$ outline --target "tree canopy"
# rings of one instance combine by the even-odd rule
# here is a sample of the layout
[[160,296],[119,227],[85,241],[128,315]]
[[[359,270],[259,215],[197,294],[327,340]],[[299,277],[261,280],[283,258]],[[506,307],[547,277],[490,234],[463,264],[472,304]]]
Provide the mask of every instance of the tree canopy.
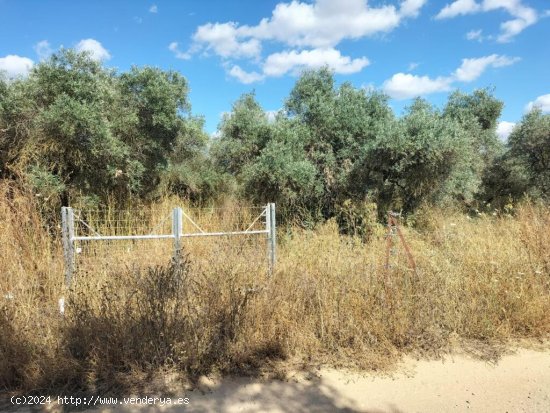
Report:
[[87,54],[68,49],[59,52],[33,67],[28,77],[11,80],[0,77],[0,177],[20,179],[53,207],[78,201],[98,206],[110,200],[148,199],[164,193],[176,193],[197,201],[209,200],[221,195],[235,196],[253,203],[277,202],[284,217],[292,217],[306,224],[333,217],[349,216],[349,211],[377,211],[380,216],[390,209],[411,213],[426,203],[443,205],[457,203],[467,206],[499,206],[527,195],[543,199],[550,198],[550,117],[536,109],[525,115],[505,144],[497,138],[496,129],[503,105],[490,89],[451,93],[441,110],[421,99],[414,100],[401,116],[396,116],[389,105],[388,97],[378,91],[355,87],[349,83],[337,84],[329,68],[306,71],[298,78],[276,117],[269,116],[257,101],[253,92],[242,95],[223,118],[213,138],[204,131],[204,119],[191,113],[188,82],[180,73],[151,67],[134,67],[123,73],[105,67]]
[[439,110],[422,99],[415,100],[401,117],[396,117],[388,103],[388,97],[378,91],[352,87],[348,82],[337,86],[331,71],[324,69],[304,72],[290,92],[283,108],[271,123],[252,93],[243,95],[221,122],[218,137],[213,148],[213,161],[221,172],[233,175],[241,195],[256,202],[277,201],[283,210],[299,213],[312,220],[334,217],[343,206],[375,203],[381,215],[390,209],[413,212],[424,203],[448,203],[457,202],[468,204],[483,198],[483,181],[489,169],[506,150],[496,135],[496,127],[503,105],[488,89],[477,90],[468,95],[458,91],[452,93],[443,109]]
[[177,167],[188,162],[197,165],[200,158],[206,159],[206,148],[208,137],[202,130],[202,119],[191,116],[187,80],[178,73],[150,67],[132,68],[129,72],[120,74],[104,67],[85,53],[78,53],[72,50],[63,50],[34,67],[27,78],[0,84],[0,118],[2,133],[0,139],[2,176],[23,176],[35,189],[39,195],[53,199],[57,197],[65,204],[70,198],[97,204],[113,196],[121,201],[131,196],[146,197],[154,193],[166,178],[169,182],[168,186],[189,195],[200,190],[202,184],[190,169]]

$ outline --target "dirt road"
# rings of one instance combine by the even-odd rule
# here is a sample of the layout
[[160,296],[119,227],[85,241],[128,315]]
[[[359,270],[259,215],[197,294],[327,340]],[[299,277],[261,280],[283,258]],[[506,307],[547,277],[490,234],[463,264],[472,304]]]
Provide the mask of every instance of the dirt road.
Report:
[[[300,373],[289,377],[286,381],[265,381],[247,378],[227,378],[219,382],[204,379],[200,389],[178,395],[189,399],[189,403],[176,406],[155,404],[137,406],[133,404],[83,410],[90,413],[125,412],[219,412],[223,413],[244,412],[332,412],[408,412],[550,412],[550,351],[538,351],[522,349],[513,354],[505,356],[495,365],[463,356],[449,356],[444,361],[406,360],[392,377],[332,370],[321,370],[313,374]],[[52,406],[51,411],[64,411],[58,407]]]
[[495,365],[462,356],[449,357],[444,361],[406,361],[399,372],[389,377],[356,374],[326,369],[308,377],[296,377],[284,382],[275,381],[264,383],[248,379],[228,379],[217,385],[212,383],[211,391],[204,394],[195,391],[189,394],[190,402],[186,412],[385,412],[538,412],[550,412],[550,352],[540,352],[529,350],[520,350],[515,354],[504,357]]

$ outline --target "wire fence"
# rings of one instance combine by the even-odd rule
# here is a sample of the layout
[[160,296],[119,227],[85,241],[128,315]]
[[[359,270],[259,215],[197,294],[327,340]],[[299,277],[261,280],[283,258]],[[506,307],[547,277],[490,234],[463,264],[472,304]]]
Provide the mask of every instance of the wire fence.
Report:
[[100,271],[109,273],[142,267],[161,265],[177,257],[182,253],[187,255],[195,268],[199,270],[223,270],[228,264],[259,273],[271,274],[274,270],[276,241],[275,204],[269,204],[263,207],[208,208],[175,208],[170,211],[134,210],[81,210],[68,207],[62,208],[63,240],[66,284],[70,285],[73,277],[96,273]]

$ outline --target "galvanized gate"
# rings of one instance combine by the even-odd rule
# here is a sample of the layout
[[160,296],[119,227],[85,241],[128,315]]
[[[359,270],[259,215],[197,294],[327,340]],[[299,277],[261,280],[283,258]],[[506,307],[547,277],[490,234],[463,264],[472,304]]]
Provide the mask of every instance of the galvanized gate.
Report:
[[[114,251],[124,249],[125,256],[132,260],[136,260],[135,245],[139,242],[147,242],[153,240],[157,240],[156,250],[151,252],[150,243],[144,253],[163,260],[169,256],[178,259],[183,241],[206,237],[238,237],[256,235],[264,235],[267,246],[267,266],[268,274],[272,275],[275,267],[276,255],[276,232],[275,203],[270,203],[265,206],[256,209],[258,216],[250,215],[251,221],[241,228],[229,231],[218,231],[206,228],[193,216],[192,208],[186,209],[179,207],[173,208],[170,214],[158,217],[156,225],[151,223],[152,229],[137,225],[131,226],[120,225],[122,220],[116,219],[110,221],[111,225],[108,230],[100,228],[97,219],[92,219],[90,213],[69,207],[63,207],[61,211],[62,221],[62,236],[65,265],[65,284],[70,286],[74,276],[80,267],[93,268],[94,260],[98,258],[97,247],[98,243],[104,243],[107,258],[113,260],[118,257]],[[87,267],[83,264],[84,260],[88,263]],[[94,250],[89,246],[94,245]],[[84,255],[86,260],[82,259]]]

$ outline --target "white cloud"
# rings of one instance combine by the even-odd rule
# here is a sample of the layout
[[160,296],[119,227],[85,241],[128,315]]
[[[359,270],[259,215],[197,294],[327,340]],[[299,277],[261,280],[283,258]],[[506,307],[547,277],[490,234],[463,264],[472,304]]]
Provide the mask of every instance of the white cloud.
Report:
[[188,52],[184,52],[179,49],[179,46],[177,42],[172,42],[168,47],[169,50],[173,52],[176,58],[184,60],[188,60],[191,58],[191,54]]
[[471,82],[478,78],[489,67],[501,67],[513,64],[520,59],[494,54],[485,57],[477,58],[463,59],[461,65],[450,76],[441,76],[434,78],[403,73],[397,73],[383,83],[382,88],[391,97],[397,99],[405,99],[435,93],[448,91],[453,87],[455,82]]
[[237,37],[238,29],[236,23],[231,22],[227,23],[209,23],[199,27],[193,36],[195,43],[195,48],[200,50],[201,44],[207,51],[211,50],[221,57],[228,58],[257,57],[261,51],[261,44],[259,40],[254,38],[242,41],[239,41]]
[[411,71],[412,71],[416,69],[417,67],[418,69],[419,63],[415,62],[411,62],[410,64],[409,62],[408,69],[406,70]]
[[43,60],[47,58],[51,55],[53,51],[48,41],[47,40],[43,40],[39,42],[33,47],[40,60]]
[[521,0],[484,0],[483,5],[484,11],[491,11],[501,9],[506,10],[514,19],[504,22],[500,25],[501,33],[497,39],[500,42],[508,42],[527,27],[536,23],[538,19],[537,12],[531,8],[523,5]]
[[441,19],[452,18],[461,15],[476,13],[482,10],[481,6],[474,0],[457,0],[452,3],[447,5],[436,15],[436,19]]
[[525,108],[525,112],[527,112],[531,111],[535,107],[539,108],[542,112],[546,113],[550,113],[550,94],[545,94],[547,95],[542,95],[536,98],[535,100],[528,103]]
[[427,76],[420,76],[403,73],[397,73],[383,83],[382,89],[391,97],[397,99],[406,99],[428,94],[447,91],[451,89],[451,80],[446,77],[439,77],[435,79],[432,79]]
[[496,40],[503,43],[511,41],[513,37],[520,33],[526,28],[536,23],[538,19],[537,11],[532,8],[523,5],[521,0],[484,0],[479,3],[475,0],[457,0],[447,5],[436,15],[436,19],[443,19],[452,18],[457,16],[482,12],[488,12],[501,9],[507,12],[513,19],[501,23],[500,27],[501,31]]
[[418,17],[420,10],[426,2],[426,0],[406,0],[401,3],[400,8],[400,15],[403,17]]
[[470,82],[476,79],[490,66],[496,68],[511,65],[519,61],[520,59],[516,57],[512,58],[495,54],[479,58],[463,59],[461,66],[453,73],[456,80],[463,82]]
[[262,73],[254,72],[247,72],[237,65],[233,65],[228,73],[233,77],[243,83],[248,84],[263,80],[267,77],[277,77],[282,76],[288,73],[297,74],[303,70],[308,69],[316,69],[327,66],[336,73],[343,74],[348,74],[355,73],[360,71],[369,64],[369,60],[364,57],[353,59],[347,56],[342,56],[338,50],[330,48],[331,49],[316,49],[299,51],[295,50],[274,53],[268,56],[262,66]]
[[347,56],[342,56],[339,51],[331,48],[332,49],[323,49],[303,50],[299,52],[295,50],[271,54],[267,58],[263,66],[264,74],[268,76],[281,76],[289,72],[296,73],[304,69],[315,69],[327,66],[339,74],[348,74],[355,73],[360,71],[369,64],[369,60],[364,57],[353,59]]
[[378,7],[369,7],[365,0],[318,0],[308,3],[295,0],[289,3],[278,3],[269,18],[263,18],[256,26],[240,25],[234,22],[220,23],[209,23],[199,26],[193,37],[194,41],[205,49],[213,51],[224,58],[231,57],[255,56],[260,53],[261,46],[260,42],[266,40],[279,42],[292,47],[332,48],[345,39],[356,39],[380,33],[388,32],[398,27],[404,18],[416,17],[427,0],[403,0],[399,8],[393,5],[386,5]]
[[263,80],[265,76],[256,72],[247,72],[237,65],[234,65],[228,73],[242,83],[248,84]]
[[149,12],[151,13],[155,13],[154,14],[158,13],[158,6],[155,4],[154,4],[149,8]]
[[238,34],[243,37],[248,36],[263,40],[274,40],[291,46],[310,47],[333,47],[346,38],[355,39],[381,32],[387,32],[397,27],[402,17],[394,5],[383,6],[379,8],[369,8],[364,0],[347,0],[341,1],[319,0],[313,4],[304,3],[296,1],[289,3],[279,3],[273,11],[271,17],[262,19],[258,25],[253,27],[245,26],[240,27]]
[[478,30],[473,30],[469,31],[466,35],[466,38],[469,40],[475,41],[482,42],[483,40],[482,30],[480,29]]
[[516,124],[512,122],[504,121],[502,121],[498,123],[497,127],[496,132],[499,138],[504,142],[508,140],[508,138]]
[[34,63],[32,60],[26,57],[22,57],[17,55],[9,55],[0,58],[0,72],[5,72],[9,78],[13,78],[21,76],[26,76],[32,67]]
[[110,60],[111,56],[107,49],[105,49],[99,41],[89,38],[91,39],[84,39],[79,42],[76,46],[76,50],[80,52],[86,51],[90,53],[91,57],[95,60]]
[[[280,76],[307,68],[317,68],[327,65],[337,73],[343,74],[356,73],[368,65],[370,61],[365,57],[354,58],[342,55],[335,47],[342,41],[348,39],[358,39],[368,36],[390,32],[400,25],[404,19],[417,17],[428,0],[393,0],[398,4],[385,4],[377,6],[370,6],[367,0],[294,0],[276,4],[270,16],[263,18],[255,25],[242,25],[236,22],[209,22],[198,27],[192,37],[193,42],[188,52],[181,54],[187,57],[198,52],[211,53],[221,57],[231,76],[247,83],[264,79],[269,76]],[[238,59],[248,59],[262,69],[255,72],[246,72],[233,62]],[[274,52],[262,60],[262,42],[270,42],[270,46],[284,46],[284,50]],[[177,43],[172,50],[177,56]]]

